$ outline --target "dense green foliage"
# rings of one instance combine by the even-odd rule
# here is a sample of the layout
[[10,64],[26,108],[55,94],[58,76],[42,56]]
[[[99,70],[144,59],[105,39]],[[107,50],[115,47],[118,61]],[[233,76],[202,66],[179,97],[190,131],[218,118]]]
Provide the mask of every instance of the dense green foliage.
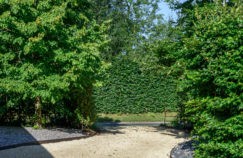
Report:
[[[243,35],[242,26],[242,4],[235,2],[222,3],[219,1],[214,2],[204,1],[200,1],[196,3],[192,3],[192,1],[186,1],[176,6],[181,9],[181,15],[178,21],[178,26],[174,29],[180,30],[174,43],[166,45],[166,41],[162,41],[158,53],[162,62],[167,64],[176,73],[179,82],[178,87],[178,93],[183,104],[180,105],[182,109],[180,113],[184,116],[184,121],[191,122],[193,126],[193,134],[199,142],[195,155],[195,157],[203,158],[208,157],[215,157],[220,158],[228,157],[239,158],[243,156],[241,151],[243,147],[243,115],[242,111],[243,107],[243,57],[242,40]],[[169,37],[169,41],[174,40]]]
[[[158,3],[160,0],[153,1],[149,0],[138,0],[134,1],[128,0],[100,0],[95,3],[98,7],[94,10],[97,14],[97,21],[101,22],[106,21],[109,28],[107,33],[110,40],[107,49],[102,52],[102,58],[111,62],[111,67],[104,72],[103,77],[105,80],[101,87],[96,88],[95,99],[98,112],[109,113],[132,113],[155,112],[163,112],[165,107],[171,110],[175,108],[176,101],[175,86],[174,80],[168,76],[165,72],[161,71],[156,62],[157,58],[154,60],[153,50],[154,42],[164,33],[158,32],[162,30],[164,31],[162,23],[163,19],[158,12]],[[171,96],[166,94],[172,94]]]
[[25,0],[18,1],[14,0],[7,1],[1,0],[0,3],[0,95],[0,122],[13,121],[17,119],[21,121],[30,119],[34,119],[40,127],[42,120],[42,113],[50,119],[58,114],[58,119],[64,119],[72,124],[79,125],[87,120],[92,120],[94,115],[92,105],[92,86],[98,76],[96,75],[100,68],[101,64],[99,57],[99,48],[102,43],[103,37],[101,36],[102,28],[93,21],[90,12],[90,5],[88,1],[68,0],[61,0],[55,1],[43,0],[39,1]]
[[135,113],[158,112],[163,112],[165,109],[173,111],[177,103],[176,86],[173,78],[169,77],[165,74],[147,68],[140,65],[136,62],[132,61],[128,56],[119,56],[114,59],[111,66],[108,71],[104,74],[106,78],[101,87],[97,87],[95,91],[95,99],[96,103],[97,111],[101,113]]
[[189,100],[186,104],[186,113],[191,121],[195,125],[194,129],[195,134],[199,136],[200,145],[196,153],[196,157],[229,157],[234,158],[243,156],[241,151],[243,146],[243,112],[242,114],[243,106],[243,49],[242,44],[243,39],[242,20],[240,11],[243,7],[224,7],[216,5],[195,9],[194,15],[196,19],[196,21],[192,29],[194,34],[190,37],[184,39],[183,57],[186,67],[185,78],[182,84],[184,90],[188,91]]
[[[102,52],[102,58],[111,60],[118,54],[128,54],[133,53],[133,59],[140,58],[137,52],[145,52],[149,46],[146,44],[155,25],[154,21],[160,22],[160,15],[156,13],[158,1],[144,0],[133,1],[107,0],[98,1],[94,0],[90,1],[65,0],[59,1],[32,1],[28,0],[20,1],[11,0],[9,1],[0,1],[0,40],[1,44],[0,48],[1,58],[0,65],[1,69],[0,74],[0,118],[1,122],[11,122],[18,121],[19,123],[34,122],[39,126],[44,122],[52,122],[56,123],[61,122],[73,125],[90,122],[95,118],[94,105],[92,97],[93,89],[93,85],[98,77],[101,64],[98,52]],[[139,82],[142,86],[147,82],[151,82],[150,88],[157,85],[153,81],[160,82],[159,78],[152,76],[154,75],[145,72],[143,77],[136,74],[136,78],[142,77]],[[162,99],[156,96],[155,103]],[[148,95],[153,96],[153,92],[150,90]],[[145,103],[135,103],[141,106]],[[156,111],[156,107],[152,107],[153,111]]]

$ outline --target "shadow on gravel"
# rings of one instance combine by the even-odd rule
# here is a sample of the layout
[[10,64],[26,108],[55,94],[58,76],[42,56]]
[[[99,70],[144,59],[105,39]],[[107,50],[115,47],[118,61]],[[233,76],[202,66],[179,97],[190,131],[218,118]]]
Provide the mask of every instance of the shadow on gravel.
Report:
[[[0,157],[3,158],[33,158],[31,157],[38,158],[53,158],[53,157],[45,148],[41,146],[38,140],[24,128],[18,127],[10,127],[0,126]],[[19,150],[14,150],[18,147],[23,146],[27,146],[30,145],[37,145],[35,146],[31,146],[30,150],[25,150],[22,148],[17,149]]]
[[164,135],[176,136],[174,137],[178,138],[185,138],[189,137],[189,133],[187,131],[173,128],[171,128],[163,126],[156,126],[158,127],[153,127],[155,128],[155,132],[159,132]]
[[119,120],[115,120],[109,117],[105,116],[106,117],[99,116],[97,120],[97,122],[112,122],[117,123],[122,121]]
[[119,126],[101,126],[103,127],[98,127],[98,130],[97,130],[99,134],[114,134],[112,135],[120,134],[124,134],[126,133],[120,131],[125,127]]

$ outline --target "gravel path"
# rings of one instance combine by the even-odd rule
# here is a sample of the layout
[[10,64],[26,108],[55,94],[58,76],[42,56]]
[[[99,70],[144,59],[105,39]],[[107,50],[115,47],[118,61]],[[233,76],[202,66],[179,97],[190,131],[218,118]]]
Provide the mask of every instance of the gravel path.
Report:
[[40,129],[36,130],[32,128],[28,127],[23,128],[19,127],[8,127],[0,126],[0,150],[2,150],[8,148],[15,147],[21,145],[37,144],[39,143],[46,142],[54,140],[56,141],[61,140],[73,139],[76,138],[85,137],[81,130],[71,129],[58,128]]
[[168,158],[170,154],[171,149],[179,143],[184,142],[188,136],[182,131],[160,127],[131,126],[117,126],[115,127],[105,127],[100,134],[84,139],[54,143],[43,144],[41,145],[26,146],[5,150],[0,150],[0,157],[9,158],[33,158],[31,157],[40,158]]

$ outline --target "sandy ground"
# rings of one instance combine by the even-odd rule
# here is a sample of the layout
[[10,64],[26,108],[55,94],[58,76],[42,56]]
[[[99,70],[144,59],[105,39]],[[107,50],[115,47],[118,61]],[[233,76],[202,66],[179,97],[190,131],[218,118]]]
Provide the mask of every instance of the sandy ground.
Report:
[[181,131],[170,129],[166,129],[162,127],[122,127],[106,127],[104,131],[99,134],[95,136],[83,139],[71,141],[62,142],[30,146],[26,146],[5,150],[0,151],[0,158],[66,158],[168,158],[171,150],[175,145],[186,140],[186,134]]

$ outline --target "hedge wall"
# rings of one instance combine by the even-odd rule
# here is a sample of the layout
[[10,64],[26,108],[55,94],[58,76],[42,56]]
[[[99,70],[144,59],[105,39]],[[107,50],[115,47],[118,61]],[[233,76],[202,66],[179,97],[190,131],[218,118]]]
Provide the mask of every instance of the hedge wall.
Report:
[[105,79],[101,87],[96,87],[95,91],[96,111],[102,113],[135,113],[158,112],[163,112],[166,106],[166,109],[171,111],[175,110],[177,98],[176,91],[176,86],[173,79],[165,75],[156,72],[150,71],[146,71],[146,68],[142,68],[138,63],[134,62],[123,56],[115,59],[112,63],[112,65],[103,75]]

